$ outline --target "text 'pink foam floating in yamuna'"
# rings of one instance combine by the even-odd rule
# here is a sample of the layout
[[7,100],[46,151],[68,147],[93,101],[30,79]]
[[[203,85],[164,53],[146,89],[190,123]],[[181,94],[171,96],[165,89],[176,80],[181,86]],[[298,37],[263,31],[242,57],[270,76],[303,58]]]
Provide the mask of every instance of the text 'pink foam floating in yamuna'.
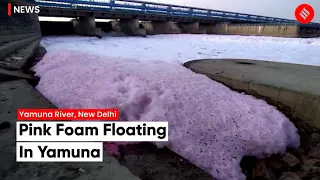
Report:
[[287,147],[298,147],[300,143],[300,138],[294,125],[284,115],[264,101],[253,97],[235,92],[225,86],[210,79],[205,76],[194,73],[179,64],[169,63],[158,61],[142,62],[133,60],[115,59],[83,53],[61,50],[57,50],[46,54],[41,62],[33,68],[41,78],[37,88],[46,97],[59,108],[94,108],[119,107],[122,120],[133,121],[169,121],[169,142],[155,143],[158,147],[165,146],[219,179],[226,180],[244,180],[246,176],[242,172],[239,164],[243,156],[256,156],[260,157],[275,153],[284,153]]

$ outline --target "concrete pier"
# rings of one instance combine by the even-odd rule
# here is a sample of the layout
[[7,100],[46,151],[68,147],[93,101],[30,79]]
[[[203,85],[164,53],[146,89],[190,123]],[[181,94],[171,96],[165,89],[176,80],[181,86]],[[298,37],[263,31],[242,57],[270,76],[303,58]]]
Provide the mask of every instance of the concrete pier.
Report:
[[112,23],[110,22],[96,22],[96,27],[102,29],[100,30],[106,33],[113,31],[112,30]]
[[174,22],[170,21],[152,21],[153,27],[154,25],[154,30],[156,34],[180,34],[181,32],[181,30]]
[[[10,16],[5,15],[5,16],[0,17],[0,68],[12,71],[20,70],[30,62],[30,60],[34,53],[33,52],[38,46],[41,38],[41,34],[40,27],[37,14],[14,14]],[[25,5],[23,1],[19,1],[5,0],[0,2],[0,12],[6,13],[7,9],[7,3],[12,3],[12,6]],[[0,72],[0,76],[5,73]],[[16,71],[11,73],[16,74]]]
[[149,21],[143,21],[145,22],[141,22],[142,27],[145,29],[146,29],[146,34],[148,35],[152,35],[156,34],[155,31],[153,23]]
[[[142,36],[158,34],[178,34],[182,33],[199,34],[209,34],[232,35],[245,35],[262,36],[285,37],[320,37],[320,30],[316,29],[308,28],[302,28],[298,25],[292,24],[280,24],[282,25],[274,24],[234,24],[230,22],[212,23],[186,22],[160,21],[161,20],[153,21],[146,21],[140,22],[139,19],[123,18],[123,19],[111,21],[107,26],[100,24],[99,27],[106,27],[107,31],[112,30],[112,31],[121,32],[130,36]],[[73,20],[73,26],[75,30],[76,34],[80,35],[89,36],[101,36],[101,29],[96,27],[96,25],[94,17],[81,17],[81,18]]]
[[140,36],[145,37],[147,34],[146,29],[142,28],[140,28],[140,23],[138,19],[120,19],[120,21],[116,20],[114,20],[110,22],[112,31],[119,32],[120,34],[120,32],[130,36]]
[[[206,24],[199,27],[206,29],[207,34],[212,34],[233,35],[246,35],[265,36],[286,37],[299,37],[300,29],[301,28],[297,25],[272,25],[252,24]],[[307,33],[305,34],[309,34],[311,33]]]
[[95,19],[94,17],[80,17],[77,19],[72,20],[74,29],[75,29],[75,33],[79,35],[88,36],[95,36],[100,37],[102,36],[102,32],[100,28],[96,28]]
[[122,32],[128,35],[135,36],[146,36],[146,30],[144,28],[140,28],[139,20],[135,19],[121,19],[120,22],[120,28]]
[[299,37],[320,37],[320,31],[319,29],[305,28],[300,28]]
[[200,27],[199,22],[182,22],[178,24],[179,28],[180,28],[182,33],[200,34],[205,34],[206,32],[206,30],[204,29],[200,29]]
[[117,32],[121,32],[120,22],[116,20],[114,20],[109,23],[111,23],[111,27],[113,31]]
[[205,29],[207,34],[222,34],[227,33],[228,29],[228,24],[201,24],[200,27],[201,29]]

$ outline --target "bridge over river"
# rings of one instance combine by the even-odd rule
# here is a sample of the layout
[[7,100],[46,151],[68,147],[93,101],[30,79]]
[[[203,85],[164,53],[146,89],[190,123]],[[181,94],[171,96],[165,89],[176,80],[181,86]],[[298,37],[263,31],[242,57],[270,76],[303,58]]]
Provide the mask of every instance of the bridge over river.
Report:
[[176,5],[149,2],[128,0],[57,0],[53,1],[43,0],[26,0],[41,7],[40,16],[59,17],[72,17],[76,18],[72,23],[78,35],[101,35],[101,29],[95,27],[95,18],[106,19],[116,19],[112,22],[112,26],[115,31],[121,31],[129,35],[163,34],[186,33],[230,34],[266,35],[275,36],[296,37],[300,34],[306,35],[306,34],[314,36],[320,33],[320,23],[301,24],[294,20],[272,17],[241,13],[223,11]]

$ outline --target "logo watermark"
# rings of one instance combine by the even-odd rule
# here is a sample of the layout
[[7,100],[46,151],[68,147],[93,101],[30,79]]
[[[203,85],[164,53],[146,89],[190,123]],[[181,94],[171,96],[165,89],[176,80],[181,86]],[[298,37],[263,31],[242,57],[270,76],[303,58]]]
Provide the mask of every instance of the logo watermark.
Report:
[[315,15],[315,13],[313,7],[308,4],[302,4],[298,6],[295,11],[295,16],[297,21],[302,24],[306,24],[310,23],[313,19]]
[[310,14],[310,12],[306,9],[304,7],[302,11],[301,11],[299,15],[301,16],[299,17],[302,17],[305,21],[307,19]]
[[40,6],[24,5],[13,5],[10,3],[8,3],[8,11],[7,15],[10,16],[13,14],[26,14],[39,13],[40,11]]

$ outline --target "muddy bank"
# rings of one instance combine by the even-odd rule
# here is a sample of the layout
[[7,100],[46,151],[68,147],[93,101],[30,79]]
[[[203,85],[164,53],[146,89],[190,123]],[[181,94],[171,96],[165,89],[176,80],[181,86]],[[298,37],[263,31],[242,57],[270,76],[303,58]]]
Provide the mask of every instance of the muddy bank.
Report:
[[211,180],[212,176],[197,167],[186,160],[180,156],[172,152],[168,148],[159,149],[155,146],[149,143],[141,143],[137,144],[121,146],[120,149],[122,157],[118,157],[119,163],[127,167],[132,173],[139,177],[143,180],[184,180],[188,179],[193,180],[193,179],[202,180]]
[[[241,165],[243,173],[247,176],[247,180],[319,180],[320,176],[320,132],[314,132],[305,124],[296,124],[297,127],[301,136],[302,143],[300,147],[296,149],[289,149],[285,155],[274,155],[268,158],[260,159],[253,157],[246,157],[242,159]],[[198,168],[183,158],[167,149],[157,149],[154,145],[147,143],[143,143],[139,144],[120,146],[122,156],[117,158],[122,165],[126,167],[135,175],[139,177],[143,180],[191,180],[195,179],[202,180],[209,180],[213,179],[209,174]]]

